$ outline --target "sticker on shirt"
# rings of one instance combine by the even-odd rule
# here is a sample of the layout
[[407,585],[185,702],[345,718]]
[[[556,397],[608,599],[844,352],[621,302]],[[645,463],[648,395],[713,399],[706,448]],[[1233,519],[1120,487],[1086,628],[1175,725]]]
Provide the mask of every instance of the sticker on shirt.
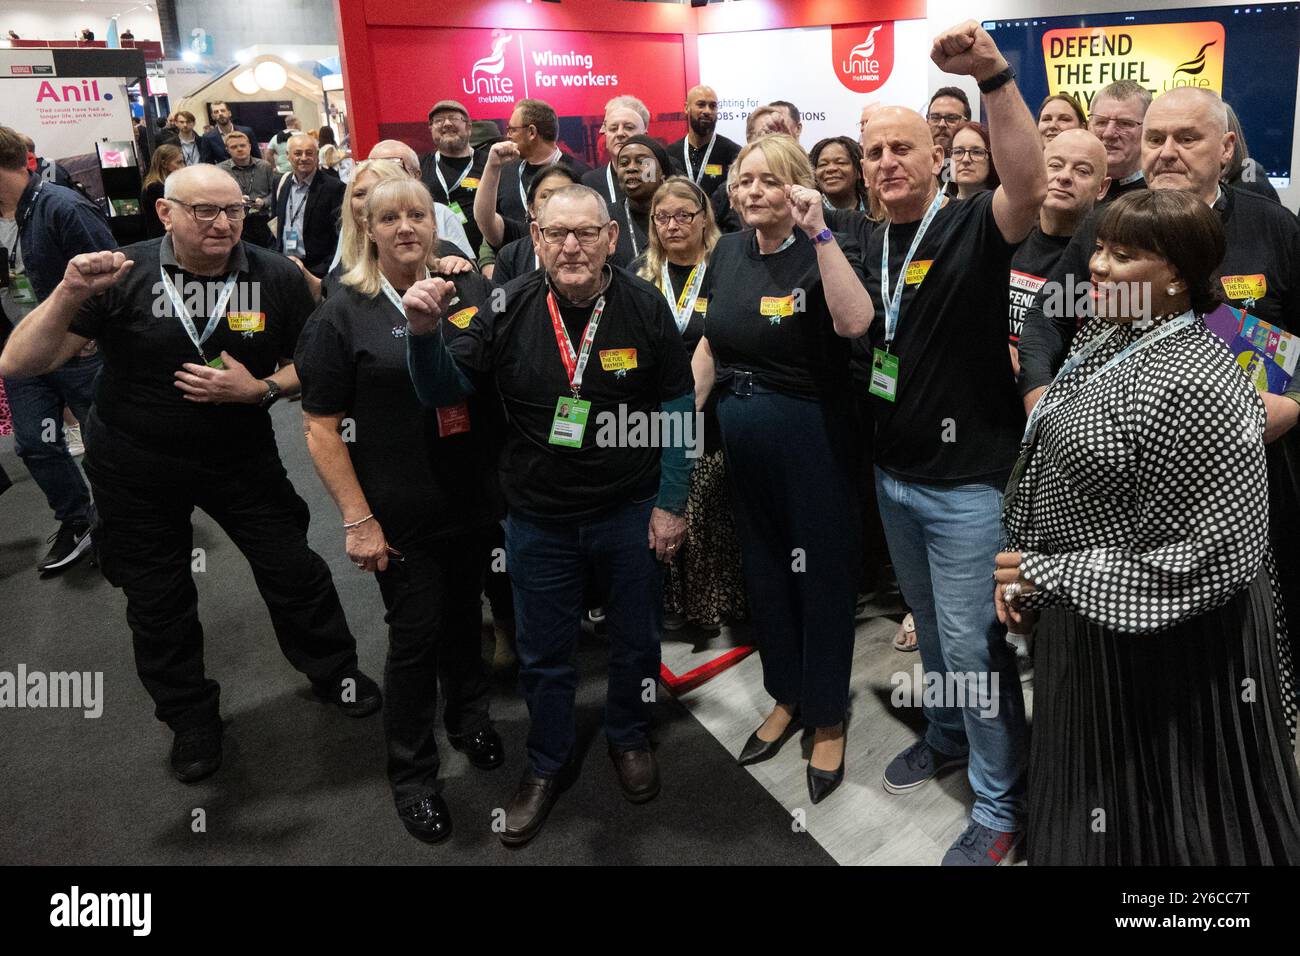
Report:
[[634,347],[629,349],[604,349],[599,352],[602,368],[606,371],[613,371],[616,378],[625,378],[629,370],[637,368],[637,351]]
[[918,260],[910,263],[906,271],[904,280],[906,285],[919,286],[925,278],[932,265],[934,260]]
[[479,187],[480,182],[479,178],[467,177],[462,180],[460,185],[464,188],[474,190]]
[[711,177],[721,177],[723,174],[723,169],[721,164],[706,164],[704,168],[704,175]]
[[763,296],[760,302],[760,314],[768,318],[772,325],[778,325],[783,317],[792,316],[795,311],[794,293],[783,297]]
[[591,402],[565,396],[558,399],[548,440],[550,444],[573,448],[580,448],[591,406]]
[[261,312],[227,312],[227,325],[231,331],[243,333],[247,337],[251,337],[253,333],[265,331],[265,314]]
[[461,403],[457,405],[436,408],[439,438],[444,438],[458,434],[470,432],[470,420],[467,403]]
[[1246,275],[1222,276],[1220,281],[1226,295],[1229,299],[1242,302],[1245,308],[1250,308],[1260,299],[1264,298],[1267,293],[1267,281],[1265,275],[1261,274]]
[[448,321],[452,323],[457,328],[462,330],[468,327],[472,319],[478,312],[478,306],[472,306],[453,313],[448,316]]
[[707,312],[708,306],[708,300],[705,298],[697,298],[694,307],[694,311],[704,316]]

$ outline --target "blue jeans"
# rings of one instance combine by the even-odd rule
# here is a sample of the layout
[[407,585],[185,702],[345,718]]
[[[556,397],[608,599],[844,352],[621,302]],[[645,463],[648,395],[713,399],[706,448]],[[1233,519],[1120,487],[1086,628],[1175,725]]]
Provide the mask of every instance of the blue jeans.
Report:
[[1022,827],[1025,811],[1026,726],[1023,699],[1013,653],[1009,650],[993,604],[993,560],[1002,546],[1001,489],[990,484],[943,486],[897,480],[877,466],[875,473],[880,511],[900,589],[914,617],[920,657],[926,675],[975,673],[984,683],[989,698],[981,703],[965,693],[965,706],[950,706],[955,698],[945,697],[942,706],[925,706],[927,744],[946,756],[970,753],[968,776],[976,800],[970,818],[997,831],[1016,831]]
[[93,398],[95,377],[102,366],[101,356],[96,355],[85,358],[75,358],[53,372],[33,377],[5,377],[4,384],[11,410],[15,435],[15,450],[44,494],[58,521],[90,521],[90,495],[77,463],[68,453],[63,434],[63,409],[70,408],[80,423],[86,421]]
[[596,593],[608,595],[604,610],[610,643],[605,728],[610,745],[620,752],[648,747],[648,734],[660,665],[660,568],[646,541],[653,501],[628,504],[586,521],[546,522],[511,513],[506,520],[506,551],[514,598],[521,688],[531,719],[527,745],[530,768],[538,776],[555,776],[575,752],[575,695],[578,677],[574,659],[585,607],[584,590],[590,580]]

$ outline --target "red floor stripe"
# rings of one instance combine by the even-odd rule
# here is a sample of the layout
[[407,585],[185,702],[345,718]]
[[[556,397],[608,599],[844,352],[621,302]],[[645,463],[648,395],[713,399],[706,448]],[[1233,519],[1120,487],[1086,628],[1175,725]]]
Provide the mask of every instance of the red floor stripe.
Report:
[[685,693],[704,683],[713,677],[738,663],[753,652],[756,648],[752,646],[741,646],[732,649],[717,658],[695,668],[680,676],[676,675],[661,663],[661,673],[660,680],[672,691],[677,694]]

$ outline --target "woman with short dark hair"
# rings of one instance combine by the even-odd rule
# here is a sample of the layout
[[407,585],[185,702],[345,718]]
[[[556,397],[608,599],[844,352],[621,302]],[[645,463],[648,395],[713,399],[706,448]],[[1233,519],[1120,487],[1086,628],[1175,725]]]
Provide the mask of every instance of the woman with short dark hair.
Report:
[[1286,632],[1273,590],[1262,400],[1201,317],[1218,304],[1214,275],[1226,247],[1219,219],[1202,200],[1177,190],[1141,190],[1116,199],[1101,220],[1090,266],[1096,314],[1077,335],[1074,350],[1031,414],[1022,453],[1006,492],[1004,515],[1009,550],[996,556],[995,599],[1001,620],[1019,622],[1042,609],[1035,656],[1035,708],[1029,774],[1027,847],[1031,864],[1271,864],[1300,862],[1300,783],[1292,750],[1296,708]]

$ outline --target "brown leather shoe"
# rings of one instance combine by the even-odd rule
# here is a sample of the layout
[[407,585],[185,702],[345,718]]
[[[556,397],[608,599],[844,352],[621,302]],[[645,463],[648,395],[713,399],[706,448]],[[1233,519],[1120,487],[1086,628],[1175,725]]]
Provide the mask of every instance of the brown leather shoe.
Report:
[[535,837],[543,826],[546,818],[557,799],[561,788],[558,777],[538,777],[529,772],[522,779],[519,788],[506,810],[504,830],[498,835],[501,842],[508,846],[522,846]]
[[652,799],[659,793],[660,783],[657,761],[649,748],[620,752],[610,748],[610,755],[619,777],[620,784],[628,800],[634,803],[644,803]]

